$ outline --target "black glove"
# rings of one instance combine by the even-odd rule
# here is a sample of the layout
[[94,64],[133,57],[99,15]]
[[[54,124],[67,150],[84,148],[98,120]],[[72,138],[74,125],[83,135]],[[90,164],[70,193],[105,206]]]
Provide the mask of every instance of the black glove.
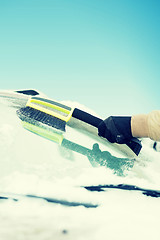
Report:
[[98,127],[98,135],[105,138],[112,143],[115,143],[124,144],[131,140],[132,136],[133,138],[131,131],[131,117],[123,117],[111,116],[100,123]]

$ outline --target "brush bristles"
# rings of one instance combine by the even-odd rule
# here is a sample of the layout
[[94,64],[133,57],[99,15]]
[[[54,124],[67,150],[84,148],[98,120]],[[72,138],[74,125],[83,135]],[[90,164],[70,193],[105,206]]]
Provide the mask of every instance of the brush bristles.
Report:
[[48,114],[35,109],[27,106],[27,107],[19,109],[17,112],[18,115],[21,120],[24,121],[31,122],[29,123],[36,121],[44,124],[54,128],[59,129],[62,131],[65,131],[65,128],[66,122],[62,120]]

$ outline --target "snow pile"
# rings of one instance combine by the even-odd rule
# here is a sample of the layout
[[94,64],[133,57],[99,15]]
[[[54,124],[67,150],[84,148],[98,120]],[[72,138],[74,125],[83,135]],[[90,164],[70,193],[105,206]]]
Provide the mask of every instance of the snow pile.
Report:
[[[103,192],[89,192],[85,189],[78,187],[86,185],[113,184],[117,184],[121,183],[132,184],[147,188],[160,189],[160,154],[143,142],[143,151],[137,159],[133,168],[121,177],[114,174],[112,170],[105,167],[101,167],[93,168],[86,156],[74,153],[56,144],[29,132],[22,128],[21,124],[15,113],[16,109],[7,106],[2,100],[0,103],[0,112],[1,112],[0,125],[0,192],[5,192],[21,194],[33,194],[51,197],[73,201],[93,203],[100,205],[94,209],[89,209],[81,206],[77,207],[66,207],[61,205],[48,203],[42,199],[37,200],[25,198],[17,202],[12,200],[0,200],[0,239],[7,240],[16,239],[26,240],[31,239],[37,240],[64,239],[76,240],[83,239],[91,240],[106,239],[149,239],[153,237],[158,240],[160,236],[158,225],[160,212],[160,199],[145,196],[139,192],[134,192],[118,190],[110,190]],[[74,132],[72,137],[75,138]],[[88,145],[88,137],[86,141]]]

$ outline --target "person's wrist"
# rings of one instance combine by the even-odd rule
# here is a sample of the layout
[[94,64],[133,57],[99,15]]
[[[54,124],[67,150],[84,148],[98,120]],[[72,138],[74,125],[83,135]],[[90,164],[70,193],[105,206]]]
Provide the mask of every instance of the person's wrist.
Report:
[[146,114],[140,114],[138,115],[133,115],[131,119],[131,128],[132,136],[135,137],[148,137],[148,115]]

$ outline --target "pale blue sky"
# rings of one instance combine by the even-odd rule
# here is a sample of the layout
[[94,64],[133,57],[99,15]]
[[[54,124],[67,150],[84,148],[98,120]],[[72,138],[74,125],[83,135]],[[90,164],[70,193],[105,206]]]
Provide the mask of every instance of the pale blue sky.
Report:
[[160,1],[156,0],[13,0],[0,0],[0,79],[1,85],[0,89],[15,89],[32,88],[40,90],[46,94],[51,98],[59,100],[69,100],[76,101],[92,109],[104,117],[110,115],[129,115],[143,112],[146,113],[154,109],[159,109],[160,96],[159,92],[160,84]]

